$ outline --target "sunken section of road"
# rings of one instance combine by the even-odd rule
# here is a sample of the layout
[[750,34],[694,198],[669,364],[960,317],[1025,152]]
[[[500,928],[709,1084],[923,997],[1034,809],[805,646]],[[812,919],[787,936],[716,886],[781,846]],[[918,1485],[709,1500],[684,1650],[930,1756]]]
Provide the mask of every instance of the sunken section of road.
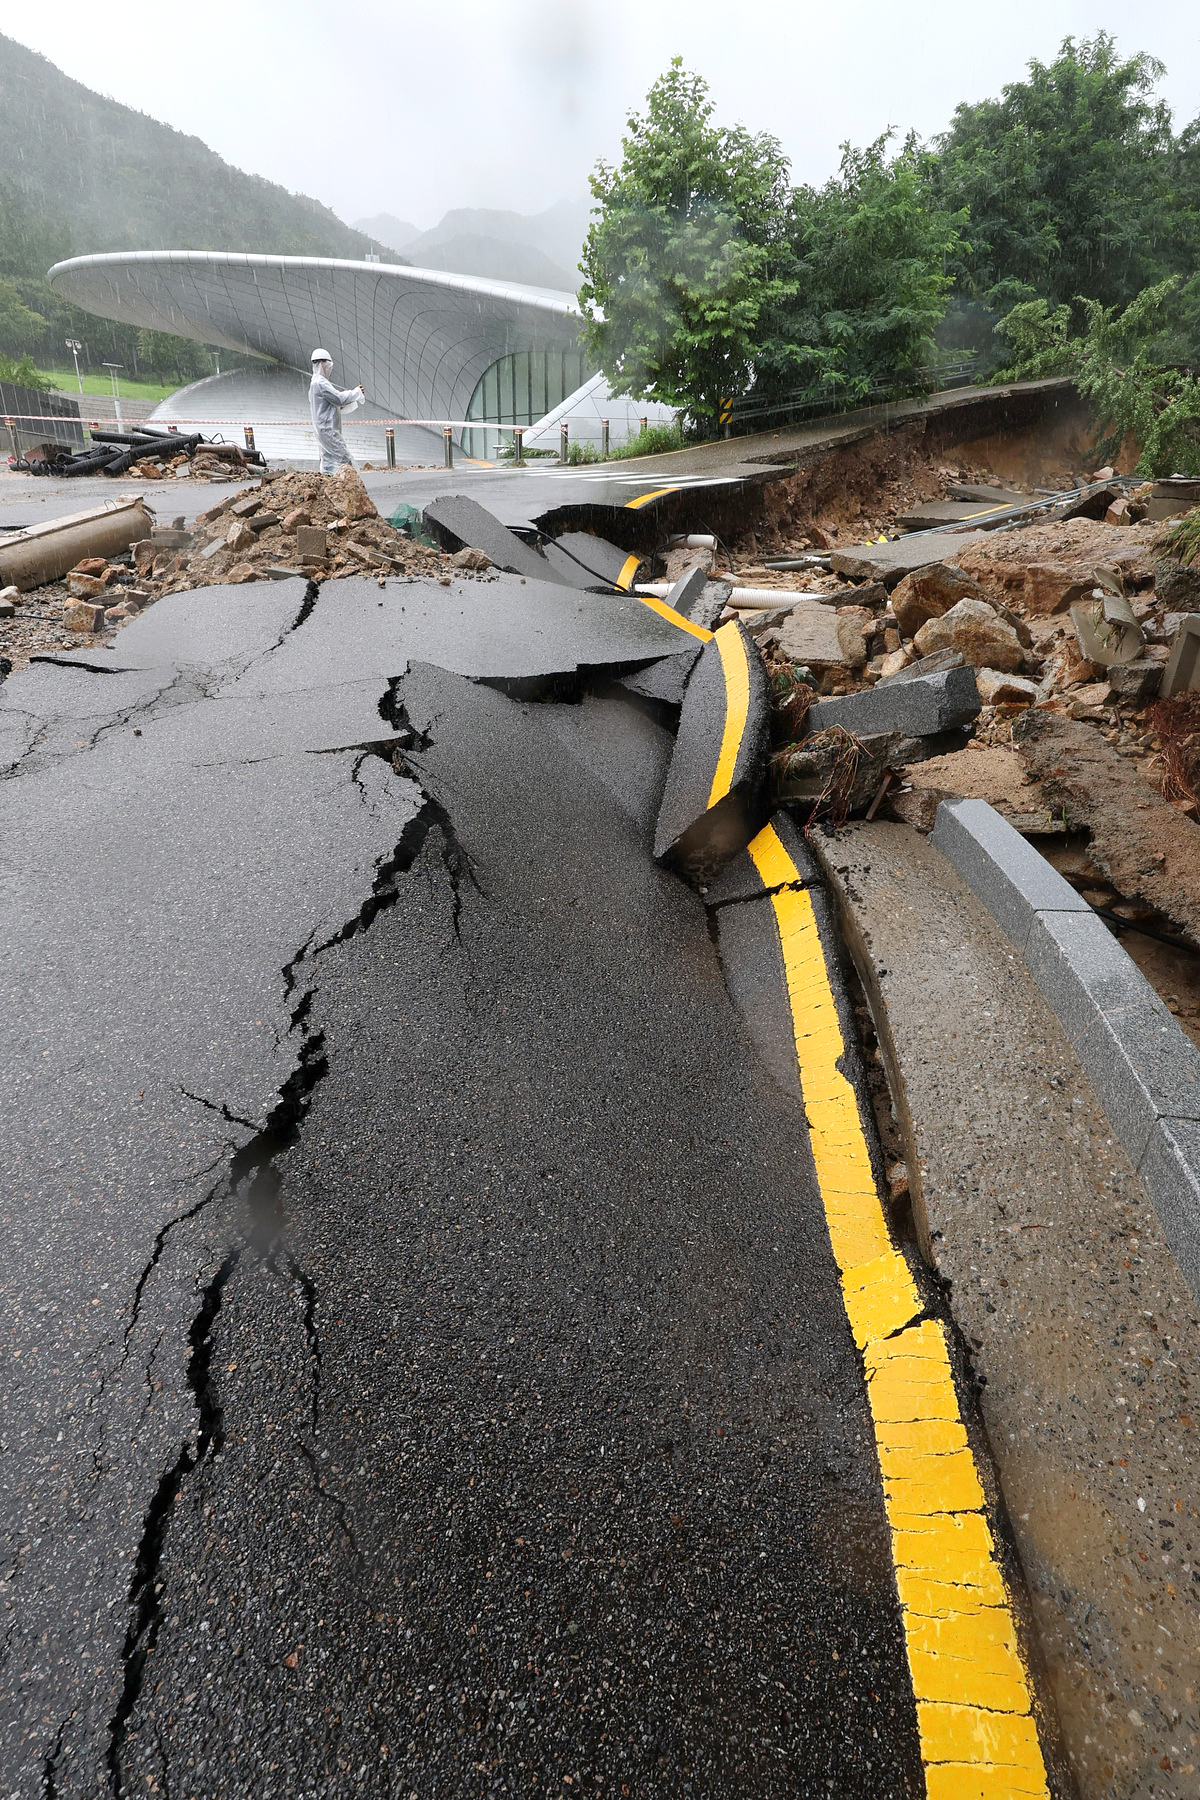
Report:
[[11,777],[0,787],[12,931],[4,956],[5,1067],[18,1073],[3,1251],[16,1342],[4,1422],[10,1460],[6,1792],[21,1795],[433,1792],[483,1795],[594,1787],[633,1793],[920,1795],[915,1719],[862,1374],[843,1315],[803,1118],[741,1034],[696,897],[650,855],[667,739],[615,689],[575,706],[527,703],[497,689],[694,651],[694,639],[634,600],[508,582],[239,588],[175,597],[127,628],[96,668],[39,662],[5,686]]

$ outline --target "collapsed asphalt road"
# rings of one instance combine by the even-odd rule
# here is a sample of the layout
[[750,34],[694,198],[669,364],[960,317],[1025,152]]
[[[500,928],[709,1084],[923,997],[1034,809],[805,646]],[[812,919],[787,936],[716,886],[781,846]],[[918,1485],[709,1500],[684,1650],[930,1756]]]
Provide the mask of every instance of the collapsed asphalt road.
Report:
[[670,736],[594,673],[583,705],[551,698],[578,668],[627,667],[695,644],[636,601],[537,589],[511,578],[483,583],[251,587],[175,596],[127,628],[95,668],[38,662],[3,689],[6,1063],[13,1105],[3,1252],[12,1327],[4,1425],[12,1551],[6,1593],[5,1791],[14,1795],[921,1794],[924,1781],[871,1417],[842,1302],[802,1111],[761,1061],[728,996],[700,901],[649,855]]

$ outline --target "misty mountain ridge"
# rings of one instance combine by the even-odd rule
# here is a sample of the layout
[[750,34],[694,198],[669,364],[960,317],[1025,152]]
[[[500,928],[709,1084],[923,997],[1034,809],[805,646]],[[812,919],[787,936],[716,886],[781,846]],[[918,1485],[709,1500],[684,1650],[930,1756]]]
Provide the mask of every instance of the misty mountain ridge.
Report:
[[61,234],[63,255],[150,249],[203,249],[358,258],[382,248],[378,241],[349,226],[318,201],[231,166],[199,139],[96,93],[67,76],[48,59],[9,38],[0,36],[0,184],[16,195],[29,215]]
[[571,293],[579,288],[578,262],[589,222],[589,202],[561,201],[535,216],[489,208],[458,208],[448,211],[436,226],[423,232],[392,215],[383,214],[356,222],[359,230],[369,231],[416,265]]

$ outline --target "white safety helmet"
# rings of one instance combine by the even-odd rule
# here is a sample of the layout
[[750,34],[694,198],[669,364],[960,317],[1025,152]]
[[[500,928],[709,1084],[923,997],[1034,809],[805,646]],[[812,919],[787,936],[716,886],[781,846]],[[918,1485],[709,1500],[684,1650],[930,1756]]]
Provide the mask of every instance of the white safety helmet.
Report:
[[313,352],[310,361],[314,364],[321,362],[332,362],[333,359],[328,351],[322,348],[316,348]]

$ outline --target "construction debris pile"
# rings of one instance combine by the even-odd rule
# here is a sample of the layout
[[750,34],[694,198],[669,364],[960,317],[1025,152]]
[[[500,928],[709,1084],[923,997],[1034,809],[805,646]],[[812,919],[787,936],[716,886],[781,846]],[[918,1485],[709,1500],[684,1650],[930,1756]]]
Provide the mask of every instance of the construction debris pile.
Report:
[[168,526],[157,525],[138,497],[132,495],[70,521],[60,521],[0,541],[0,578],[6,556],[14,559],[26,538],[36,537],[44,559],[56,534],[71,545],[113,530],[112,519],[124,511],[131,519],[119,548],[109,538],[103,553],[43,562],[20,586],[11,583],[0,592],[0,651],[9,667],[19,667],[32,656],[78,646],[80,638],[115,629],[163,596],[213,586],[301,576],[319,580],[355,575],[431,577],[445,584],[461,576],[488,577],[490,558],[475,548],[448,555],[415,540],[380,516],[358,474],[349,467],[328,478],[316,473],[265,473],[260,483],[232,493],[200,515],[190,530],[181,515]]
[[71,477],[103,473],[111,476],[130,475],[139,480],[158,480],[174,477],[230,482],[243,476],[248,468],[265,466],[263,455],[257,451],[243,450],[240,446],[207,439],[200,433],[185,434],[142,425],[129,432],[90,427],[91,444],[77,451],[57,442],[46,442],[26,450],[23,456],[9,463],[14,470],[35,475]]

